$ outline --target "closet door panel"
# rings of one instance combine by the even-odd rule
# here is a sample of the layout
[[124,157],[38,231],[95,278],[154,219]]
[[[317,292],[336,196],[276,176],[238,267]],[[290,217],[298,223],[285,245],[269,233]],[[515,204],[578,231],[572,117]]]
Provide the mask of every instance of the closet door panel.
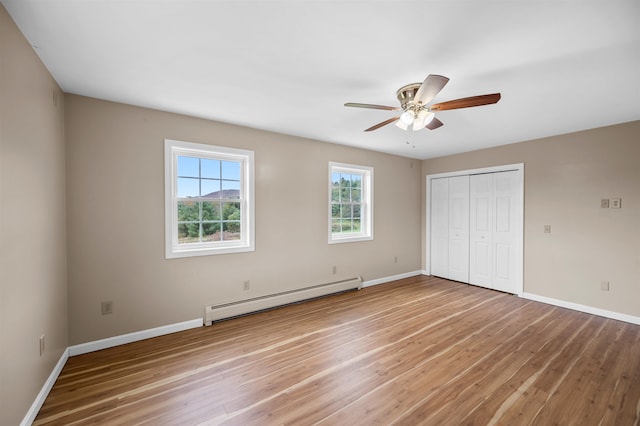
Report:
[[516,274],[518,268],[516,255],[517,251],[516,242],[518,241],[516,233],[516,221],[520,214],[519,210],[520,200],[519,178],[516,171],[494,173],[494,183],[493,187],[494,199],[494,213],[493,236],[494,248],[493,252],[494,258],[494,268],[493,287],[497,290],[513,293],[517,293],[517,286],[518,282]]
[[469,283],[469,176],[457,176],[449,178],[449,279]]
[[437,276],[445,278],[449,278],[449,264],[448,260],[449,252],[449,210],[448,197],[449,191],[448,178],[431,179],[431,201],[430,208],[431,238],[430,251],[431,274]]
[[470,175],[470,251],[469,280],[471,284],[492,288],[493,274],[493,248],[492,244],[493,212],[492,198],[493,190],[493,178],[492,174]]

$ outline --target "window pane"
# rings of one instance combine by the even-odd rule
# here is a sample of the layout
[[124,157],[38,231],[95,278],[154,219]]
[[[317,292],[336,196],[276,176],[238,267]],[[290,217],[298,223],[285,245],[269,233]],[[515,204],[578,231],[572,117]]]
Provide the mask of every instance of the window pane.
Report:
[[339,198],[340,194],[339,187],[337,186],[332,186],[331,193],[331,201],[334,202],[339,202],[340,200]]
[[179,224],[178,227],[178,235],[179,243],[182,243],[188,236],[188,229],[186,224]]
[[350,202],[350,188],[346,187],[341,187],[340,192],[340,201],[343,202]]
[[220,192],[219,194],[220,188],[220,180],[202,179],[201,182],[201,188],[202,193],[201,196],[206,197],[212,197],[219,198]]
[[221,239],[220,226],[220,222],[213,223],[203,223],[202,226],[203,232],[203,236],[202,240],[207,242],[216,241],[220,241]]
[[223,220],[230,220],[239,221],[241,217],[240,210],[240,203],[232,202],[227,203],[223,203]]
[[355,232],[360,232],[361,230],[361,223],[360,219],[356,219],[354,218],[353,222],[353,226],[352,231]]
[[178,224],[178,235],[179,233],[178,242],[179,244],[199,242],[200,240],[200,223],[187,223],[185,224]]
[[177,172],[178,176],[185,177],[199,177],[199,160],[198,158],[182,156],[178,156]]
[[231,199],[240,199],[240,181],[231,181],[223,180],[222,183],[222,198]]
[[343,219],[341,222],[342,232],[351,232],[351,220],[349,219]]
[[361,202],[361,189],[357,188],[352,188],[351,191],[351,201],[357,203]]
[[341,181],[340,183],[342,187],[346,187],[347,188],[351,187],[351,176],[352,175],[343,173],[343,174],[339,175],[341,176]]
[[209,178],[220,179],[220,160],[216,160],[212,159],[204,158],[200,159],[201,163],[201,178]]
[[199,184],[200,180],[196,178],[178,178],[177,183],[177,197],[196,197],[200,195]]
[[332,207],[332,218],[340,218],[340,205],[338,204],[333,204]]
[[223,222],[223,240],[240,240],[240,221],[232,221],[230,222]]
[[354,188],[361,188],[361,175],[356,174],[352,174],[351,177],[351,187]]
[[343,204],[342,206],[341,204],[341,217],[344,218],[351,218],[352,216],[352,212],[351,207],[352,206]]
[[222,161],[222,178],[228,180],[235,180],[240,181],[240,174],[241,166],[240,162]]
[[209,221],[220,220],[221,218],[220,210],[221,210],[219,202],[202,202],[202,221]]
[[193,221],[199,221],[199,203],[191,201],[178,201],[178,222]]
[[351,217],[361,219],[361,205],[353,205],[353,216]]

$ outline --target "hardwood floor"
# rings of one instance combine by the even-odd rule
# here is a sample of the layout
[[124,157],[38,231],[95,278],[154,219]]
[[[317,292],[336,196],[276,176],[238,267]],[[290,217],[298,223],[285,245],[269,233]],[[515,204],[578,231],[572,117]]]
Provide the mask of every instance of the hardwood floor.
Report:
[[639,425],[640,413],[640,326],[529,301],[514,296],[436,278],[421,276],[222,322],[213,325],[70,358],[39,413],[34,425],[135,424],[170,425],[212,425],[217,424],[262,425],[280,424],[363,425],[377,424],[478,425]]

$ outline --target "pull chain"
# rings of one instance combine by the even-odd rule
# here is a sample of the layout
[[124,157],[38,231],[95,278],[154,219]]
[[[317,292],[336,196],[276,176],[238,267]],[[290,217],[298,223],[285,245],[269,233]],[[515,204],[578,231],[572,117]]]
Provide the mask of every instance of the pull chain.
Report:
[[408,135],[406,143],[407,145],[411,145],[414,149],[416,148],[415,143],[411,142],[412,136],[414,132],[411,128],[409,128],[405,131],[408,132]]

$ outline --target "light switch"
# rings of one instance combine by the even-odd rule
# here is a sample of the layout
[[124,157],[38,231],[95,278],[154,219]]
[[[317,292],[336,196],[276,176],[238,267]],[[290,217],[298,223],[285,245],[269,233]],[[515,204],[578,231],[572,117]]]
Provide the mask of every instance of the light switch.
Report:
[[551,226],[549,225],[544,225],[544,233],[551,233]]
[[611,201],[611,208],[616,209],[620,209],[621,207],[621,198],[612,198]]
[[601,199],[601,208],[609,208],[609,199]]

